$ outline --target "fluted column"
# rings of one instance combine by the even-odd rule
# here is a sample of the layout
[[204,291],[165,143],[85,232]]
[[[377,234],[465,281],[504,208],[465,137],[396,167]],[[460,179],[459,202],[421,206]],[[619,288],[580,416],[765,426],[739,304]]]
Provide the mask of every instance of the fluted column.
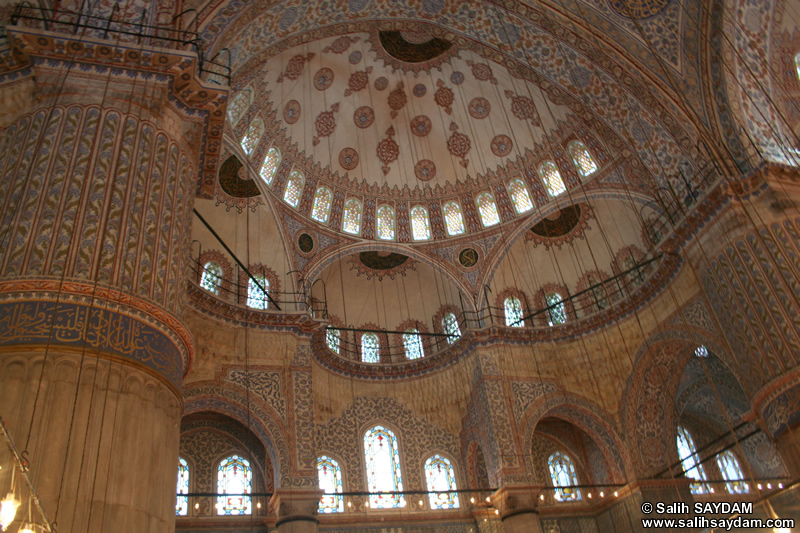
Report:
[[[8,28],[18,71],[0,73],[0,101],[14,101],[0,132],[0,224],[3,247],[0,264],[0,411],[20,448],[27,450],[32,476],[48,515],[65,531],[98,532],[167,532],[173,528],[182,378],[191,363],[194,341],[180,320],[185,291],[185,262],[194,195],[203,192],[212,175],[226,95],[196,79],[197,62],[193,54],[21,28]],[[24,98],[8,96],[24,88]]]

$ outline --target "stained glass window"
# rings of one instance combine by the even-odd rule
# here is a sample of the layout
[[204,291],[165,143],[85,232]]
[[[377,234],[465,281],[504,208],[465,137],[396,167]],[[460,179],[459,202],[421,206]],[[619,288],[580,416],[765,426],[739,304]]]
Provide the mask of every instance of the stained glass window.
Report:
[[693,440],[691,436],[685,428],[679,426],[677,430],[677,443],[678,453],[686,476],[702,483],[693,483],[690,491],[694,494],[705,494],[707,490],[706,484],[702,482],[706,481],[706,475],[702,465],[698,463],[696,448]]
[[377,212],[377,228],[378,238],[382,240],[393,240],[395,237],[395,228],[394,211],[389,205],[382,205]]
[[341,337],[340,339],[341,332],[337,329],[327,329],[326,334],[326,340],[328,348],[335,353],[340,354],[340,349]]
[[361,205],[358,200],[350,198],[345,204],[343,216],[343,224],[342,228],[345,232],[356,235],[360,233],[361,213]]
[[251,123],[246,133],[241,142],[241,145],[248,156],[252,154],[263,134],[264,130],[264,122],[260,118],[256,118]]
[[458,203],[452,201],[445,204],[443,208],[446,227],[447,229],[448,235],[453,236],[463,234],[465,230],[461,209]]
[[221,267],[216,263],[210,262],[205,264],[201,277],[200,286],[209,292],[215,294],[219,294],[219,289],[221,285],[223,272]]
[[694,353],[695,356],[700,357],[708,357],[708,351],[707,349],[704,345],[700,345],[702,346],[697,347]]
[[492,226],[499,223],[500,219],[495,201],[491,194],[486,192],[479,195],[476,201],[479,213],[484,227]]
[[229,119],[232,126],[235,126],[236,124],[250,105],[250,90],[246,89],[239,93],[233,100],[228,108]]
[[415,206],[411,211],[412,236],[414,240],[427,240],[431,238],[430,222],[427,211],[423,206]]
[[216,508],[219,515],[251,515],[251,497],[244,495],[252,493],[252,472],[249,461],[237,455],[233,455],[223,460],[218,467],[217,493],[218,493]]
[[566,191],[566,188],[555,163],[551,161],[547,161],[539,166],[539,173],[549,193],[552,197],[556,197]]
[[406,358],[410,360],[417,359],[424,357],[424,351],[421,337],[418,330],[412,327],[403,334],[403,341]]
[[798,77],[800,80],[800,53],[798,53],[795,57],[795,61],[797,72]]
[[328,220],[333,197],[331,191],[325,187],[321,187],[317,189],[313,205],[311,217],[315,220],[321,223],[326,223]]
[[582,177],[586,177],[595,172],[598,168],[591,155],[583,143],[579,141],[574,141],[568,145],[568,150],[575,165],[579,173]]
[[364,438],[368,492],[373,493],[369,497],[369,506],[374,509],[405,507],[405,500],[403,494],[388,494],[392,492],[403,492],[403,487],[398,445],[397,439],[392,431],[382,426],[375,426],[366,432]]
[[749,493],[749,486],[744,480],[744,476],[738,460],[734,454],[729,449],[717,455],[716,460],[723,477],[726,481],[726,490],[731,494],[744,494]]
[[379,339],[377,335],[373,333],[364,333],[361,339],[362,361],[366,363],[380,363],[380,352],[379,354],[380,346]]
[[569,456],[560,452],[554,452],[548,459],[548,466],[552,484],[556,488],[554,496],[557,501],[566,501],[581,500],[580,490],[574,486],[578,485],[578,481],[573,462]]
[[515,179],[508,183],[508,189],[513,203],[518,214],[521,214],[530,210],[534,207],[529,193],[521,179]]
[[189,492],[189,467],[187,463],[184,459],[179,457],[177,484],[177,491],[176,516],[186,516],[188,513],[188,496],[183,496]]
[[511,327],[524,327],[523,314],[523,310],[521,302],[518,297],[510,296],[505,299],[504,304],[505,325]]
[[432,509],[450,509],[459,508],[458,494],[455,492],[446,492],[458,490],[453,467],[450,460],[437,454],[427,459],[424,466],[430,505]]
[[446,313],[442,319],[442,324],[443,332],[448,335],[447,342],[451,344],[455,343],[461,335],[461,333],[458,321],[454,313]]
[[[265,290],[269,292],[269,282],[264,275],[254,274],[252,278],[248,278],[247,306],[256,309],[266,310],[269,302]],[[253,278],[258,282],[259,283],[254,282]]]
[[284,196],[284,200],[290,205],[295,208],[299,205],[304,183],[304,177],[300,172],[295,170],[290,173],[286,186]]
[[280,152],[276,147],[271,147],[268,151],[265,159],[262,165],[260,173],[260,177],[264,180],[267,185],[271,185],[273,179],[277,171],[280,160]]
[[565,324],[567,320],[566,309],[562,297],[559,293],[555,292],[553,293],[548,293],[545,298],[548,308],[547,312],[548,314],[548,325],[551,326]]
[[319,512],[325,513],[344,512],[344,500],[342,494],[342,476],[341,469],[337,461],[327,456],[322,456],[318,458],[317,466],[319,481],[319,488],[325,492],[320,499],[319,508]]

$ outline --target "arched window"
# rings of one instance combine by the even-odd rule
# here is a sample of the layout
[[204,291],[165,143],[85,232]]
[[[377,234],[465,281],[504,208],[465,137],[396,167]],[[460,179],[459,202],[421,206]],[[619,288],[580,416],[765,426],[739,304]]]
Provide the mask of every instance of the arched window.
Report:
[[360,233],[361,215],[361,205],[359,201],[351,198],[345,204],[343,216],[343,221],[342,230],[345,232],[356,235]]
[[189,493],[189,468],[188,464],[184,459],[179,457],[178,473],[177,480],[177,491],[176,516],[187,516],[188,512],[188,496],[184,496]]
[[242,138],[241,145],[245,152],[248,156],[252,155],[264,131],[264,122],[260,118],[256,118],[251,123],[244,137]]
[[326,340],[328,348],[335,353],[338,354],[340,353],[341,334],[340,330],[336,329],[326,329]]
[[264,310],[268,308],[269,301],[266,294],[269,290],[269,281],[264,275],[254,274],[252,278],[248,278],[247,306],[251,308]]
[[534,207],[529,193],[522,180],[518,179],[515,179],[508,183],[508,189],[513,203],[518,214],[521,214],[530,210]]
[[556,292],[546,294],[545,298],[548,309],[547,311],[548,317],[548,325],[551,326],[565,324],[567,320],[566,308],[561,295]]
[[703,344],[695,349],[694,355],[697,357],[708,357],[708,351],[707,349]]
[[424,351],[421,337],[418,330],[414,328],[410,328],[403,335],[403,341],[406,358],[410,360],[418,359],[424,357]]
[[272,180],[275,176],[275,174],[278,170],[278,165],[281,161],[281,152],[274,146],[267,151],[267,157],[264,158],[264,163],[261,164],[261,171],[260,175],[262,180],[268,185],[272,185]]
[[393,240],[395,237],[395,222],[393,209],[387,205],[382,205],[377,212],[377,230],[378,238],[382,240]]
[[231,126],[235,126],[244,113],[250,105],[250,89],[246,89],[239,93],[233,100],[228,108],[229,119]]
[[[702,465],[698,463],[696,448],[693,440],[691,436],[685,428],[679,426],[677,430],[677,443],[678,453],[686,476],[701,482],[706,481],[706,475]],[[703,494],[707,492],[706,483],[693,483],[690,491],[694,494]]]
[[555,163],[551,161],[546,161],[539,166],[539,173],[547,190],[552,197],[556,197],[566,191],[566,188]]
[[321,223],[326,223],[328,220],[333,197],[331,191],[325,187],[321,187],[317,189],[313,205],[311,218]]
[[427,210],[423,207],[418,205],[411,210],[411,214],[412,236],[414,240],[427,240],[431,238],[430,223]]
[[716,460],[723,477],[726,481],[726,489],[731,494],[742,494],[749,493],[749,486],[744,480],[744,476],[738,460],[734,454],[729,449],[717,455]]
[[492,195],[488,192],[484,192],[478,196],[476,202],[481,220],[485,228],[499,223],[500,219],[495,201]]
[[446,341],[450,344],[455,343],[461,335],[461,333],[458,321],[454,313],[446,313],[442,319],[442,328],[444,333],[448,336]]
[[798,78],[800,81],[800,53],[798,53],[795,57],[795,61],[797,72]]
[[213,262],[209,262],[204,265],[200,283],[201,287],[213,294],[218,295],[222,280],[223,272],[221,266]]
[[556,501],[566,501],[581,500],[580,490],[575,487],[578,483],[573,462],[569,456],[560,452],[554,452],[548,459],[548,466],[553,487],[557,489],[554,494]]
[[568,149],[574,164],[578,171],[581,177],[586,177],[595,172],[598,168],[591,155],[583,143],[579,141],[574,141],[569,144]]
[[504,305],[505,325],[511,327],[524,327],[523,312],[521,301],[517,297],[509,296],[504,301]]
[[373,333],[364,333],[361,338],[362,361],[365,363],[380,363],[380,352],[379,354],[380,346],[379,339],[377,335]]
[[233,455],[221,461],[218,467],[217,494],[219,494],[216,506],[218,515],[251,515],[251,497],[244,495],[252,493],[252,472],[249,461],[237,455]]
[[368,492],[373,493],[369,497],[369,506],[374,509],[406,507],[403,494],[386,494],[390,492],[403,492],[403,487],[398,445],[397,439],[392,431],[382,426],[376,426],[365,432],[364,441]]
[[319,488],[325,492],[320,499],[319,508],[320,513],[344,512],[344,502],[342,494],[342,476],[341,469],[337,461],[327,456],[319,456],[317,465],[319,481]]
[[443,207],[444,217],[448,235],[453,236],[463,234],[465,230],[461,209],[458,203],[452,201],[446,203]]
[[295,170],[290,173],[286,186],[284,194],[284,201],[296,209],[299,205],[304,183],[304,177],[300,172]]
[[455,492],[447,492],[458,490],[454,471],[450,460],[440,455],[436,454],[426,460],[424,466],[430,505],[432,509],[450,509],[459,508],[458,494]]

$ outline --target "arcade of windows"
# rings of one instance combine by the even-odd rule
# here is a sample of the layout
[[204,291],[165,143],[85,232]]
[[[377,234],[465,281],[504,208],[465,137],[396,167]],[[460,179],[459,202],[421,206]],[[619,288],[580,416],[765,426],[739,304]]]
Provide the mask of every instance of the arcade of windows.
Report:
[[[216,468],[217,476],[217,500],[215,507],[216,515],[250,515],[252,511],[252,498],[247,495],[252,493],[252,469],[248,460],[238,455],[231,455],[218,463]],[[178,464],[176,516],[188,516],[188,498],[190,478],[190,469],[186,460],[179,457]]]
[[[693,439],[689,432],[682,426],[678,426],[676,440],[679,457],[684,470],[685,476],[696,481],[690,485],[692,494],[704,494],[713,493],[714,489],[709,485],[705,469],[699,460],[699,456]],[[724,481],[726,489],[729,494],[746,494],[750,492],[749,484],[744,480],[744,475],[740,463],[734,454],[728,449],[716,455],[716,463]]]

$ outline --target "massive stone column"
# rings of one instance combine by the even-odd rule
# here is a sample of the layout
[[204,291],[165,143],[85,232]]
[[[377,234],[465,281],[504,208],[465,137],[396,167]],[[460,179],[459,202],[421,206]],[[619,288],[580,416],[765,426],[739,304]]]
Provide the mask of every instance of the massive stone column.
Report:
[[0,412],[19,448],[27,451],[31,473],[45,509],[63,532],[165,532],[173,529],[182,378],[191,362],[194,341],[180,320],[184,295],[185,264],[193,199],[211,180],[227,94],[198,80],[195,54],[107,40],[12,27],[8,29],[14,59],[0,75],[0,101],[7,104],[0,120],[0,352]]

